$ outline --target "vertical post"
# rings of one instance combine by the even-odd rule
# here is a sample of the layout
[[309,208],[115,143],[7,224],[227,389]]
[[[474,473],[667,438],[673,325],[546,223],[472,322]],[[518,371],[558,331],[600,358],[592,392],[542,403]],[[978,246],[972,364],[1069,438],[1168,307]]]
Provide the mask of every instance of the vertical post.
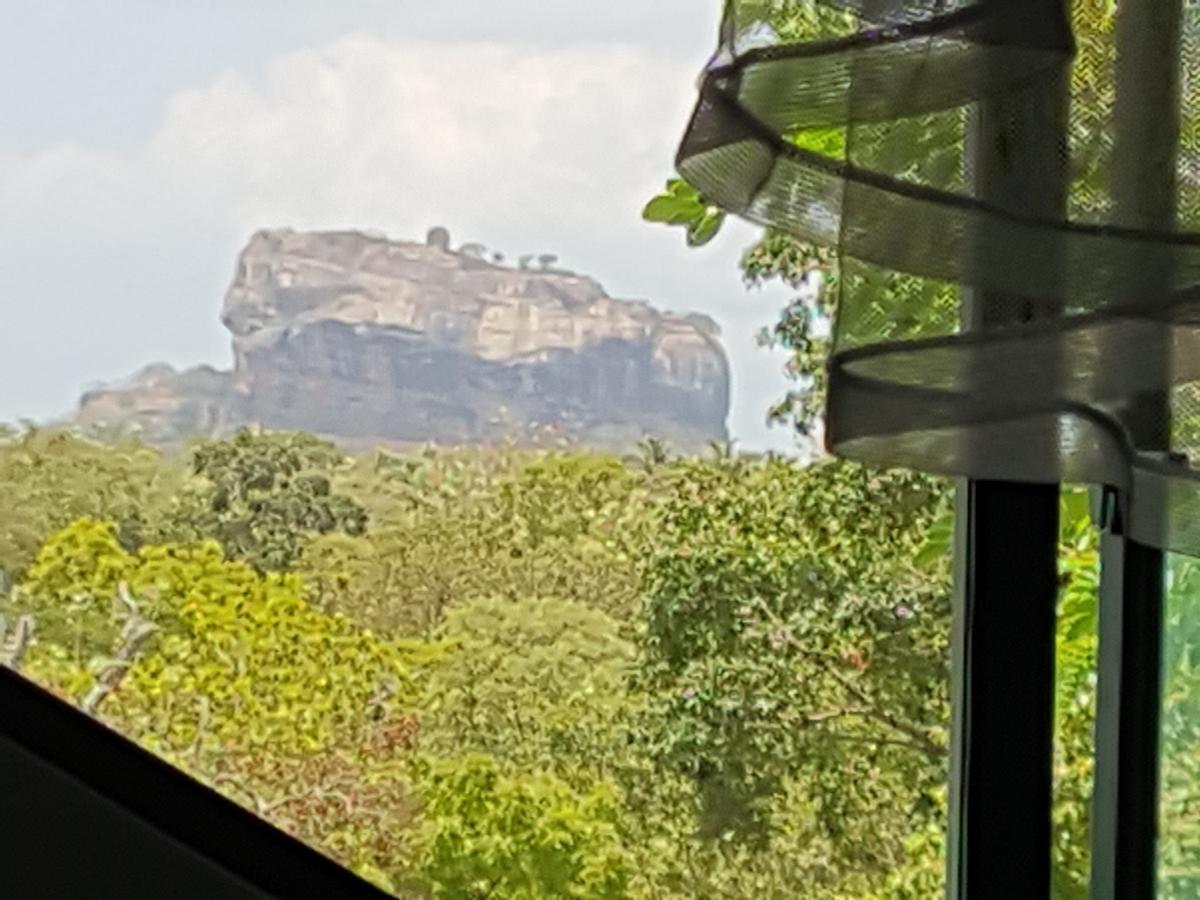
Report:
[[[1059,485],[968,480],[958,491],[955,554],[956,579],[952,670],[953,736],[948,861],[949,900],[1043,900],[1049,896],[1051,881],[1051,823]],[[977,197],[1013,212],[1061,217],[1066,205],[1066,120],[1068,85],[1065,70],[1044,76],[1022,91],[1003,92],[978,104],[968,131],[968,174]],[[989,292],[968,292],[964,297],[964,330],[1033,323],[1056,312],[1044,301]],[[1065,15],[1064,0],[1020,0],[1038,20]],[[981,235],[977,254],[1004,254],[1003,234]],[[990,374],[982,370],[974,376],[982,382]],[[1047,459],[1054,459],[1054,446],[1047,446]]]
[[1163,554],[1109,531],[1103,536],[1099,631],[1100,635],[1092,839],[1091,897],[1095,900],[1150,900],[1155,896],[1157,851],[1159,718],[1161,686],[1161,636],[1163,609]]
[[[1122,536],[1119,515],[1126,498],[1118,497],[1118,518],[1103,535],[1099,631],[1100,635],[1091,893],[1093,900],[1151,900],[1156,890],[1164,554]],[[1122,0],[1117,9],[1115,135],[1112,162],[1114,221],[1126,225],[1168,232],[1175,227],[1177,158],[1179,139],[1179,74],[1183,0]],[[1170,439],[1170,406],[1167,394],[1152,394],[1136,398],[1121,415],[1139,449],[1167,451]],[[1156,302],[1168,288],[1171,276],[1168,261],[1150,251],[1137,260],[1126,260],[1127,278],[1118,286],[1124,303]],[[1169,346],[1165,337],[1157,354],[1167,383]]]
[[954,734],[950,836],[950,900],[1041,900],[1049,895],[1050,883],[1055,607],[1059,494],[1056,486],[973,481],[960,490],[959,586],[954,639]]

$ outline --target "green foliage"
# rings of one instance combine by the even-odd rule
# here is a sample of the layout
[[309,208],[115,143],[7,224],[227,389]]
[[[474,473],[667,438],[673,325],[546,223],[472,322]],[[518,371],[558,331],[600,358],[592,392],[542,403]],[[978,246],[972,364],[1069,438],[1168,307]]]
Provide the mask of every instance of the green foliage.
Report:
[[449,646],[444,660],[429,671],[421,704],[422,748],[438,755],[476,751],[521,768],[552,770],[569,779],[598,775],[625,761],[624,730],[631,704],[626,685],[634,659],[634,648],[619,635],[619,624],[603,613],[569,600],[476,600],[451,607],[437,635]]
[[1093,733],[1096,709],[1096,668],[1098,643],[1099,533],[1090,520],[1087,490],[1064,488],[1060,514],[1060,586],[1056,649],[1055,780],[1053,856],[1056,900],[1086,899],[1090,866],[1090,811],[1093,782]]
[[944,489],[929,479],[901,473],[873,473],[837,462],[804,469],[778,462],[745,468],[695,467],[684,491],[668,504],[647,579],[642,677],[655,702],[644,729],[651,756],[696,782],[702,834],[764,846],[769,842],[771,800],[788,780],[804,785],[803,803],[821,835],[833,842],[839,857],[856,870],[888,871],[916,822],[940,812],[934,794],[945,773],[948,590],[945,569],[931,575],[910,563],[944,501]]
[[458,759],[427,764],[418,783],[425,821],[415,835],[415,864],[432,897],[461,899],[497,897],[525,900],[548,898],[626,898],[630,871],[619,828],[620,804],[614,791],[601,785],[581,794],[550,775],[507,775],[487,756],[471,755]]
[[1160,894],[1170,900],[1194,897],[1200,888],[1200,827],[1195,811],[1200,803],[1200,560],[1173,556],[1168,558],[1165,615],[1164,678],[1164,707],[1162,715],[1162,809],[1160,821]]
[[86,647],[90,655],[110,649],[117,635],[117,590],[120,583],[128,580],[132,570],[131,558],[118,541],[116,525],[83,519],[50,536],[29,569],[19,597],[13,601],[36,619],[42,637],[74,648],[81,655]]
[[[838,701],[864,707],[835,677],[846,674],[880,706],[920,692],[888,687],[854,668],[918,658],[885,630],[875,635],[868,605],[851,604],[798,645],[773,651],[765,620],[732,637],[729,656],[711,663],[725,693],[755,711],[741,724],[672,704],[706,658],[701,622],[750,587],[781,600],[770,609],[782,616],[816,615],[837,591],[866,592],[849,559],[885,539],[907,554],[909,525],[926,519],[938,492],[839,465],[812,470],[720,452],[709,459],[674,459],[653,447],[631,463],[600,455],[500,451],[378,454],[332,473],[330,490],[358,501],[377,524],[368,535],[308,535],[296,575],[260,574],[210,540],[123,547],[112,524],[85,520],[49,537],[12,601],[14,614],[32,611],[45,626],[25,670],[76,701],[103,688],[97,708],[106,720],[339,860],[402,892],[416,879],[435,886],[424,867],[432,850],[416,836],[456,834],[453,806],[430,805],[411,791],[424,790],[417,749],[448,758],[481,751],[524,803],[534,781],[572,808],[619,785],[620,801],[600,818],[620,836],[623,897],[791,896],[798,872],[832,899],[876,889],[880,868],[905,869],[907,849],[934,813],[912,813],[905,802],[939,808],[887,754],[915,751],[872,740],[908,738],[856,711],[824,719]],[[763,842],[714,841],[696,836],[731,788],[770,786],[752,798]],[[117,670],[130,613],[116,598],[123,582],[154,631]],[[917,609],[913,586],[944,577],[923,569],[909,585],[895,570],[887,589]],[[693,762],[710,759],[746,777],[699,785]],[[648,666],[650,640],[678,641],[683,661],[668,653]],[[813,670],[826,652],[842,653],[848,669]],[[203,480],[170,505],[180,515]],[[801,751],[798,763],[776,764],[772,754]],[[387,640],[361,630],[387,621]],[[797,715],[819,719],[792,736]],[[852,529],[837,525],[846,508],[858,522]],[[898,835],[867,830],[878,820]],[[211,528],[203,514],[192,531]],[[778,707],[755,707],[763,695]]]
[[84,604],[90,626],[88,651],[75,660],[80,664],[116,639],[117,622],[93,626],[90,620],[106,614],[116,621],[120,614],[114,600],[119,582],[126,582],[142,607],[140,613],[162,628],[154,645],[129,668],[115,712],[136,731],[164,747],[186,746],[202,734],[250,748],[317,749],[333,736],[359,723],[382,688],[390,692],[389,705],[408,688],[407,672],[401,650],[351,626],[343,616],[326,616],[309,608],[296,576],[260,575],[242,563],[225,561],[218,544],[149,545],[130,555],[117,544],[113,525],[81,521],[51,538],[35,562],[20,594],[31,599],[26,610],[54,622],[54,607],[67,607],[65,629],[76,615],[75,604]]
[[111,447],[67,432],[32,429],[16,434],[0,435],[0,571],[18,582],[48,536],[78,519],[89,518],[114,522],[122,545],[132,550],[143,540],[148,524],[156,521],[182,482],[182,471],[151,450],[127,441]]
[[325,616],[308,608],[298,580],[284,576],[259,576],[241,564],[221,562],[215,544],[190,552],[161,547],[162,558],[146,560],[149,564],[170,562],[167,572],[177,563],[187,569],[177,573],[189,582],[188,590],[172,597],[188,633],[164,636],[157,649],[132,668],[122,713],[149,723],[147,729],[167,744],[192,740],[206,718],[213,735],[244,748],[317,750],[343,730],[358,727],[374,704],[393,705],[406,688],[407,675],[401,650],[353,627],[344,618]]
[[[819,321],[827,321],[833,316],[837,282],[832,282],[812,300],[798,298],[782,310],[779,319],[772,328],[761,330],[758,336],[759,346],[786,349],[792,354],[786,370],[789,379],[798,385],[768,410],[768,422],[791,424],[802,435],[810,435],[814,424],[823,413],[827,386],[826,364],[830,348],[830,337],[816,328]],[[757,287],[775,279],[797,288],[806,272],[830,272],[831,265],[828,253],[812,245],[800,242],[769,228],[761,240],[747,251],[742,260],[742,270],[747,285]]]
[[292,567],[306,535],[336,532],[359,535],[366,531],[367,513],[357,502],[332,490],[332,477],[345,458],[333,445],[303,433],[265,433],[243,430],[230,440],[203,442],[192,451],[193,474],[201,481],[176,512],[176,533],[218,540],[229,557],[243,560],[260,571],[286,571]]
[[335,609],[384,632],[432,637],[446,609],[455,601],[496,597],[519,600],[535,597],[571,600],[603,610],[627,623],[638,606],[639,566],[652,531],[648,481],[654,471],[637,473],[609,456],[508,451],[476,455],[433,451],[406,459],[382,452],[360,463],[339,482],[340,488],[370,509],[374,522],[370,535],[358,539],[330,536],[309,541],[300,564],[320,608]]
[[[311,609],[296,575],[260,575],[241,562],[225,560],[217,543],[148,545],[131,554],[118,544],[114,525],[83,520],[52,536],[9,601],[12,612],[34,614],[40,639],[28,656],[25,671],[68,699],[96,698],[94,707],[110,724],[285,828],[384,884],[403,864],[395,855],[411,828],[414,812],[403,773],[416,730],[411,668],[437,658],[436,649],[381,641],[338,615],[328,616]],[[129,616],[143,617],[155,626],[147,642],[130,645]],[[137,607],[134,613],[114,599],[125,584]]]
[[[115,523],[83,518],[47,535],[0,611],[8,619],[31,613],[38,627],[23,670],[72,701],[92,697],[103,719],[343,863],[406,896],[468,896],[485,876],[497,897],[599,895],[659,898],[792,898],[801,881],[810,900],[885,900],[937,896],[943,878],[948,568],[953,529],[947,488],[930,478],[830,462],[808,468],[721,451],[706,459],[673,459],[651,446],[642,459],[511,450],[377,454],[330,470],[331,491],[361,505],[376,523],[369,534],[308,534],[295,574],[260,573],[210,540],[125,544]],[[1054,812],[1056,897],[1080,898],[1087,879],[1095,677],[1097,541],[1082,491],[1064,494]],[[1197,841],[1188,811],[1195,802],[1199,566],[1171,561],[1164,722],[1164,891],[1185,898],[1194,883]],[[141,617],[155,628],[129,651],[130,620]],[[188,506],[167,496],[153,533]],[[126,450],[88,445],[98,470]],[[38,469],[53,485],[64,469],[49,459]],[[455,855],[478,846],[484,869]],[[422,753],[442,760],[435,785]],[[30,474],[29,497],[43,490]]]
[[685,180],[676,178],[668,181],[664,191],[649,201],[643,211],[643,217],[646,221],[685,227],[688,246],[703,246],[715,237],[724,221],[725,213],[717,207],[708,202]]

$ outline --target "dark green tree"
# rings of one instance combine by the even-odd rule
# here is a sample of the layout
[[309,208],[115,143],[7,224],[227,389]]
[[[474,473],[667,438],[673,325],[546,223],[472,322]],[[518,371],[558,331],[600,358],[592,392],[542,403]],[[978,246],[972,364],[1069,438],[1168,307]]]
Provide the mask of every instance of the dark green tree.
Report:
[[192,470],[196,480],[177,505],[173,523],[174,537],[217,539],[230,559],[241,559],[260,571],[284,571],[292,568],[307,536],[337,532],[360,536],[366,531],[368,516],[362,504],[333,490],[332,477],[346,460],[334,445],[304,433],[260,432],[245,429],[229,440],[205,441],[192,450]]
[[682,490],[667,505],[646,579],[641,681],[654,700],[642,737],[658,762],[694,780],[702,833],[714,839],[765,846],[770,837],[768,810],[787,783],[802,792],[823,837],[833,842],[841,865],[883,874],[903,859],[906,840],[941,809],[937,798],[946,774],[949,589],[945,561],[930,571],[913,562],[929,528],[947,504],[946,489],[931,479],[907,473],[872,473],[857,466],[830,462],[805,469],[785,462],[748,463],[736,460],[692,466]]

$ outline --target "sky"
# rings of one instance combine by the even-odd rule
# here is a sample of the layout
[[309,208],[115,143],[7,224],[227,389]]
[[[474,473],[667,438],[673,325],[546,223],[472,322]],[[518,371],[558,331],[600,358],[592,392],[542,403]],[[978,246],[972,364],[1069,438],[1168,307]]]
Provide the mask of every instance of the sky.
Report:
[[720,0],[609,0],[599,5],[570,0],[196,0],[185,3],[137,0],[106,4],[61,0],[0,0],[3,21],[20,25],[0,31],[0,369],[0,421],[43,420],[69,413],[86,387],[125,376],[151,361],[230,366],[229,337],[216,318],[240,248],[261,227],[374,230],[397,239],[420,240],[431,225],[447,226],[456,243],[477,242],[507,255],[555,252],[563,265],[598,278],[612,296],[648,300],[661,309],[707,312],[721,324],[733,371],[732,434],[745,449],[791,448],[788,433],[764,426],[765,409],[785,391],[781,356],[756,347],[755,331],[774,321],[788,296],[780,288],[746,291],[736,265],[756,230],[736,221],[705,249],[688,249],[680,231],[642,223],[639,211],[666,179],[695,96],[696,76],[714,48]]

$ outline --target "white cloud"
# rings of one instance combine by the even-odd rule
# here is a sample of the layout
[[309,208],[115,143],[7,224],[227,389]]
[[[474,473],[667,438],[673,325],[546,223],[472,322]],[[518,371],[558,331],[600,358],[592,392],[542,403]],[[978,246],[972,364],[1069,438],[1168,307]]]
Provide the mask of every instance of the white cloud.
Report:
[[292,54],[272,64],[264,84],[254,86],[232,72],[203,88],[177,94],[168,105],[164,124],[136,163],[157,186],[191,207],[217,213],[242,230],[274,217],[312,225],[348,219],[409,233],[437,218],[480,231],[509,233],[514,214],[535,205],[539,232],[558,226],[588,230],[627,213],[644,195],[646,178],[667,170],[673,143],[690,101],[687,64],[659,59],[643,48],[604,46],[552,50],[496,44],[393,44],[368,36],[350,36],[321,49]]
[[[18,396],[0,386],[0,418],[68,404],[82,382],[123,373],[154,357],[187,363],[218,355],[223,338],[213,320],[238,247],[257,227],[369,227],[403,238],[419,237],[432,224],[446,224],[459,241],[480,241],[510,254],[550,250],[619,291],[650,297],[665,307],[702,309],[725,321],[728,340],[748,345],[752,324],[772,317],[772,306],[748,301],[737,286],[735,245],[698,255],[682,250],[679,235],[640,224],[638,208],[666,176],[692,100],[696,61],[664,56],[648,46],[614,44],[555,48],[494,43],[393,42],[353,34],[322,47],[288,54],[272,62],[259,82],[233,71],[169,98],[160,128],[143,148],[125,158],[68,146],[0,161],[0,238],[25,262],[0,268],[0,294],[31,298],[23,319],[28,335],[52,306],[71,313],[55,323],[56,349],[39,353],[46,374],[39,387]],[[731,345],[739,385],[754,393],[738,431],[753,430],[778,383],[777,360]],[[0,336],[0,385],[12,385],[16,368],[34,365],[28,339]],[[66,245],[73,265],[56,271]]]
[[554,49],[483,43],[391,43],[369,36],[347,36],[323,48],[292,53],[274,62],[260,85],[231,70],[201,88],[180,91],[168,101],[162,126],[139,154],[124,159],[63,145],[26,158],[8,159],[0,176],[0,195],[9,203],[34,207],[52,197],[70,207],[92,197],[117,198],[213,219],[246,231],[274,217],[312,225],[348,220],[409,231],[435,217],[510,232],[514,213],[534,207],[540,228],[558,223],[585,231],[623,217],[645,197],[646,185],[667,172],[674,143],[691,101],[689,64],[660,58],[645,48],[616,45]]

